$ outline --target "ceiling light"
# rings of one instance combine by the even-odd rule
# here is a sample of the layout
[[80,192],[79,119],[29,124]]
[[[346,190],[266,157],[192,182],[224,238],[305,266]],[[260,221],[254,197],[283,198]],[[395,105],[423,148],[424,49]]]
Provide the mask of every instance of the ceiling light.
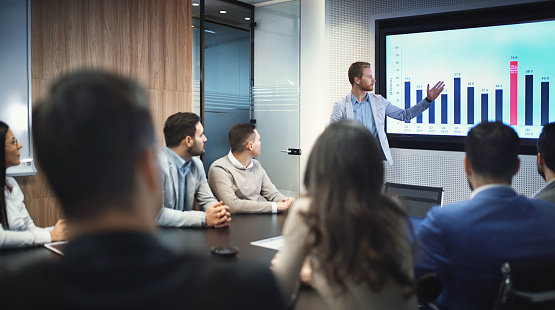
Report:
[[250,21],[250,17],[245,17],[245,20]]
[[209,30],[204,30],[205,32],[215,34],[216,32]]
[[198,6],[201,4],[197,3],[192,3],[192,6]]
[[228,12],[225,10],[220,10],[219,12],[222,14],[226,14]]

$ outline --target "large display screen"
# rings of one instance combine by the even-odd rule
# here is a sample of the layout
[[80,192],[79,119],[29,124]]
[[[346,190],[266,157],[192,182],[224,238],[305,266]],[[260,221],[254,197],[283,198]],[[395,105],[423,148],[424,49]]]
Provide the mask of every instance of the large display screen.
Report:
[[[496,16],[495,9],[490,9],[491,18],[483,21],[484,25],[474,22],[467,27],[464,20],[473,14],[453,15],[444,19],[445,29],[440,24],[433,24],[434,16],[428,17],[431,22],[430,31],[426,31],[426,25],[415,25],[413,32],[410,26],[380,32],[381,37],[378,41],[380,64],[385,67],[378,78],[380,82],[379,92],[396,106],[406,109],[421,101],[426,95],[427,83],[432,87],[439,80],[445,81],[445,89],[427,111],[410,121],[400,121],[388,118],[386,124],[386,130],[391,141],[397,138],[427,141],[445,142],[450,141],[462,142],[469,129],[482,121],[500,121],[513,127],[525,144],[533,145],[541,132],[543,124],[555,121],[555,18],[545,18],[543,10],[551,8],[554,4],[526,6],[526,13],[512,21],[509,15],[503,18],[503,14],[513,14],[520,10],[500,9]],[[408,23],[401,20],[399,24]],[[457,26],[458,18],[461,24]]]
[[[465,136],[470,128],[484,120],[503,122],[512,125],[521,138],[538,138],[543,124],[555,121],[555,106],[550,109],[550,102],[555,105],[555,80],[551,81],[555,74],[555,20],[529,23],[409,34],[390,35],[386,37],[386,80],[387,99],[395,105],[406,109],[420,101],[425,96],[428,82],[432,88],[436,81],[441,80],[445,81],[445,89],[428,110],[409,122],[398,121],[389,119],[387,125],[387,133],[448,135]],[[425,42],[433,43],[431,48],[425,48]]]

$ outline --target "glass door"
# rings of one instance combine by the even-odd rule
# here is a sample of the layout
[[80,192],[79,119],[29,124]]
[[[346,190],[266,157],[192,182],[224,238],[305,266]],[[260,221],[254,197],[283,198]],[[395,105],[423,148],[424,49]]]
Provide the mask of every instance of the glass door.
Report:
[[257,6],[255,10],[254,51],[254,79],[251,91],[251,119],[256,120],[256,124],[262,140],[262,152],[258,159],[277,188],[284,194],[289,196],[298,197],[300,192],[300,156],[290,154],[300,147],[299,125],[300,91],[300,1],[296,0],[261,6]]

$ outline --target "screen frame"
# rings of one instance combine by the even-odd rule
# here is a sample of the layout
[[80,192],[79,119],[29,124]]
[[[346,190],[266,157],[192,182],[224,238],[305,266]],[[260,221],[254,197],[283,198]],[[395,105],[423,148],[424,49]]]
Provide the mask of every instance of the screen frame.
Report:
[[[555,20],[555,1],[538,2],[451,12],[382,19],[376,19],[375,24],[376,33],[375,38],[376,65],[374,70],[376,77],[375,87],[376,93],[386,98],[386,36],[391,35],[471,28],[515,24],[539,21]],[[464,151],[464,145],[465,137],[457,136],[423,135],[392,134],[387,133],[390,147],[395,148],[453,151]],[[538,139],[521,138],[520,154],[533,155],[537,154],[536,144]]]

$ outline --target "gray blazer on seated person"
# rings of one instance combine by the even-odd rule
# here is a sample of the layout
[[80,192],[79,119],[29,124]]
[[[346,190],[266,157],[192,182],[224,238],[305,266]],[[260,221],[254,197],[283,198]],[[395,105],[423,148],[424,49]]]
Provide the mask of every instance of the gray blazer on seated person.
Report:
[[194,156],[191,160],[190,169],[186,176],[186,192],[184,205],[178,206],[178,186],[179,184],[177,166],[171,153],[173,151],[167,147],[162,147],[159,152],[158,159],[160,163],[161,169],[163,193],[163,207],[158,218],[158,225],[162,226],[177,227],[181,227],[202,226],[205,221],[205,212],[192,210],[193,199],[196,199],[200,207],[205,210],[218,202],[209,187],[206,178],[202,161]]
[[539,192],[535,194],[533,198],[538,199],[545,200],[555,204],[555,180],[552,180],[552,181],[546,184]]

